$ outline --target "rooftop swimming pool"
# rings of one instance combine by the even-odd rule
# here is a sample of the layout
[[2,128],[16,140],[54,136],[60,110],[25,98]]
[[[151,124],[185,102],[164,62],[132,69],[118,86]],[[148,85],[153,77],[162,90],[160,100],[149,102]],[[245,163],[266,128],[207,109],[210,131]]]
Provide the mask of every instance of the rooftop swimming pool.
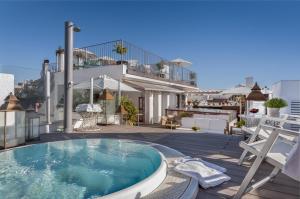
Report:
[[[32,199],[37,198],[63,198],[67,199],[86,198],[95,198],[103,196],[117,198],[121,195],[125,196],[129,193],[128,197],[143,196],[154,190],[162,181],[166,174],[166,168],[162,173],[158,173],[164,163],[162,155],[155,149],[150,146],[126,140],[104,139],[80,139],[73,140],[45,143],[16,148],[6,151],[0,153],[0,198],[28,198]],[[152,177],[154,181],[148,180]]]

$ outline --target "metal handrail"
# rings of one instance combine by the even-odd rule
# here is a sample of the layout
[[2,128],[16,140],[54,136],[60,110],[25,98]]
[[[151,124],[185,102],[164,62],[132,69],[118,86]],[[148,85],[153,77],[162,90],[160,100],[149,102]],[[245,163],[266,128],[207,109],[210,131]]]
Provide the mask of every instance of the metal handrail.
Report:
[[[83,47],[78,49],[74,55],[74,69],[94,67],[104,66],[109,65],[116,65],[123,64],[127,65],[127,73],[152,78],[168,81],[181,83],[186,84],[193,86],[197,86],[197,77],[196,73],[188,69],[176,66],[176,65],[171,63],[167,60],[155,54],[145,50],[137,46],[126,41],[120,40],[116,40],[114,41],[106,42]],[[119,46],[126,48],[126,52],[119,54],[121,53],[116,52],[116,46]]]

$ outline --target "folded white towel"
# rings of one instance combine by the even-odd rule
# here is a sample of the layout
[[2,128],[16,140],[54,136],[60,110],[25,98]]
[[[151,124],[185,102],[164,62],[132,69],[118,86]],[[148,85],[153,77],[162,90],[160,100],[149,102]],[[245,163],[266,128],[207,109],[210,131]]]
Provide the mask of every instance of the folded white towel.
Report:
[[201,162],[208,167],[211,168],[215,169],[223,173],[227,172],[227,169],[223,167],[221,167],[217,165],[206,161],[201,159],[202,158],[193,158],[189,156],[186,156],[175,160],[174,162],[175,164],[184,163],[188,161],[194,160],[195,161],[199,161]]
[[232,179],[221,171],[226,171],[226,169],[222,167],[220,167],[214,164],[206,162],[199,158],[193,159],[189,157],[185,157],[175,161],[175,163],[179,164],[175,167],[175,171],[191,177],[197,180],[200,185],[205,189],[216,186],[226,181],[230,181],[228,180]]

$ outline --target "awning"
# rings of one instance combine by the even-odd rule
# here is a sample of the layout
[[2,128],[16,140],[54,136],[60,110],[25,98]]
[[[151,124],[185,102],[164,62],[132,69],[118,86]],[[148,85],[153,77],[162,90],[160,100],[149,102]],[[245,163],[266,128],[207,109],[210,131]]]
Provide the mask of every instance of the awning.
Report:
[[[116,80],[105,75],[103,76],[94,78],[93,83],[93,85],[94,89],[99,90],[107,89],[116,91],[118,90],[119,82]],[[90,89],[91,85],[90,81],[84,81],[74,85],[74,89]],[[120,83],[120,89],[121,91],[132,92],[139,92],[139,91],[121,82]]]
[[136,81],[130,81],[126,80],[126,83],[133,86],[133,87],[147,91],[161,91],[168,92],[181,93],[185,93],[183,92],[185,91],[174,88],[162,85],[148,83]]

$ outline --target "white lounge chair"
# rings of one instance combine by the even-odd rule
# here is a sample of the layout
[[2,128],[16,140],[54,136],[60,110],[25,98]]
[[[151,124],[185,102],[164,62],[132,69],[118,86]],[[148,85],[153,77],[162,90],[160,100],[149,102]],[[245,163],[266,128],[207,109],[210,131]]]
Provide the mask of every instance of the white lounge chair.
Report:
[[[258,126],[254,127],[242,127],[242,130],[252,135],[250,136],[249,140],[249,144],[257,140],[258,139],[267,139],[270,135],[271,131],[267,129],[262,129],[261,126],[265,125],[279,127],[277,128],[281,128],[285,125],[289,124],[293,124],[300,125],[300,121],[296,120],[300,120],[300,116],[289,115],[285,114],[287,115],[282,115],[284,116],[280,118],[266,117],[262,117]],[[243,162],[248,152],[246,149],[245,149],[240,157],[238,164],[241,165]],[[294,136],[280,135],[293,142],[295,142],[295,138]]]
[[[271,132],[268,138],[257,141],[251,142],[253,143],[240,142],[240,146],[246,150],[250,152],[256,156],[256,158],[247,174],[244,179],[237,193],[234,197],[234,199],[238,199],[242,197],[243,194],[248,192],[261,186],[267,182],[275,177],[284,166],[286,164],[287,158],[294,145],[288,140],[287,140],[285,136],[296,137],[300,135],[300,132],[293,131],[281,128],[268,126],[266,125],[261,125],[261,129],[267,131]],[[264,160],[273,166],[274,168],[270,175],[248,187],[251,181],[259,167]]]

